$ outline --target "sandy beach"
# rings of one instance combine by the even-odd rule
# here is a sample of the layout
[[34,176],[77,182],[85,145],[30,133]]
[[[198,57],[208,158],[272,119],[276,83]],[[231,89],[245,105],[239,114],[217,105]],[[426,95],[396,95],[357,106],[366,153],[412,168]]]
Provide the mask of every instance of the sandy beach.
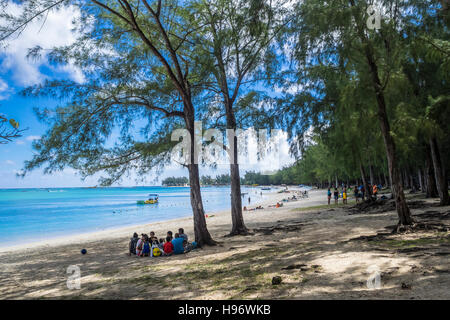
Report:
[[[127,255],[128,241],[133,232],[146,233],[153,231],[161,238],[169,229],[175,232],[182,226],[192,241],[193,235],[192,217],[87,234],[35,244],[29,243],[4,249],[0,254],[0,299],[237,299],[449,299],[450,272],[449,267],[450,236],[447,228],[449,207],[437,207],[437,200],[414,199],[413,214],[418,219],[435,219],[442,228],[402,234],[392,234],[385,228],[397,224],[396,212],[388,207],[369,212],[354,212],[351,205],[326,207],[326,190],[311,190],[308,198],[286,203],[280,208],[267,208],[284,198],[291,197],[292,193],[272,193],[260,204],[266,209],[244,212],[245,223],[252,231],[252,235],[227,237],[231,224],[230,211],[208,213],[207,223],[210,232],[219,245],[195,250],[183,255],[153,258],[139,258]],[[81,289],[69,290],[67,267],[77,265],[81,273]],[[368,286],[368,280],[378,277],[379,287]],[[274,286],[271,279],[276,276],[281,276],[282,283]],[[88,255],[80,255],[81,248],[87,248]]]

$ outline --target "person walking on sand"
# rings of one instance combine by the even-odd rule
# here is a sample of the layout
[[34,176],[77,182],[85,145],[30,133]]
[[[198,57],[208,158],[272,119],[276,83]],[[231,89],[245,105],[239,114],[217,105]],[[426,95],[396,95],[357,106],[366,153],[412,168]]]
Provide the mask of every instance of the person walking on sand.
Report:
[[330,188],[328,188],[327,195],[328,201],[328,205],[330,205],[332,193]]
[[334,194],[335,204],[338,205],[339,193],[339,191],[337,187],[335,187],[334,192]]

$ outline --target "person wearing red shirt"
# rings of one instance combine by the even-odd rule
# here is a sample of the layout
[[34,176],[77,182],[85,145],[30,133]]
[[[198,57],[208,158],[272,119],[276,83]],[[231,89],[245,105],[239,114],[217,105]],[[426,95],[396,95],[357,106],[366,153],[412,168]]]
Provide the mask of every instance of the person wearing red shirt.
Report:
[[173,253],[174,247],[172,243],[171,244],[171,239],[168,235],[167,237],[163,247],[164,255],[171,255]]

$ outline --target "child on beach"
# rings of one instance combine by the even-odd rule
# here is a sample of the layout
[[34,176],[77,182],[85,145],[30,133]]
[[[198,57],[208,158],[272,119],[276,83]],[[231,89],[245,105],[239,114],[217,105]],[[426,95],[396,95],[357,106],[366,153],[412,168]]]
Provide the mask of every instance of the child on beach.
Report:
[[151,244],[155,243],[155,240],[157,244],[158,243],[158,239],[155,235],[155,232],[151,231],[150,234],[150,242]]
[[144,241],[145,239],[144,234],[142,234],[140,239],[137,241],[136,248],[136,256],[141,256],[143,249]]
[[347,187],[344,187],[343,192],[343,204],[347,204]]
[[139,239],[138,235],[135,231],[132,238],[130,238],[129,246],[129,250],[128,255],[131,256],[131,254],[136,254],[136,246]]
[[164,243],[163,250],[165,256],[169,256],[172,255],[174,248],[173,244],[171,242],[171,237],[169,236],[166,237],[166,242]]
[[183,228],[179,228],[178,232],[179,236],[183,238],[187,243],[188,240],[188,236],[184,233],[184,229]]
[[144,235],[143,249],[142,250],[141,255],[142,257],[146,256],[145,257],[150,255],[150,248],[149,237],[146,235]]
[[158,247],[162,250],[164,249],[164,246],[165,240],[162,238],[159,239]]

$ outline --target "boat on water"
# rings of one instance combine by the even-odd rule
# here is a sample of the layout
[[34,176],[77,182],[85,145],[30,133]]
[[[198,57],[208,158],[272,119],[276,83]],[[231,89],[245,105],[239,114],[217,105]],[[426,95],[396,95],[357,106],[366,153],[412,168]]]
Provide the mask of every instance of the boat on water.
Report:
[[265,187],[261,188],[261,190],[271,190],[271,188],[269,187]]
[[143,205],[146,204],[157,204],[159,199],[159,195],[157,194],[149,194],[149,198],[146,200],[141,200],[137,201],[137,204]]

